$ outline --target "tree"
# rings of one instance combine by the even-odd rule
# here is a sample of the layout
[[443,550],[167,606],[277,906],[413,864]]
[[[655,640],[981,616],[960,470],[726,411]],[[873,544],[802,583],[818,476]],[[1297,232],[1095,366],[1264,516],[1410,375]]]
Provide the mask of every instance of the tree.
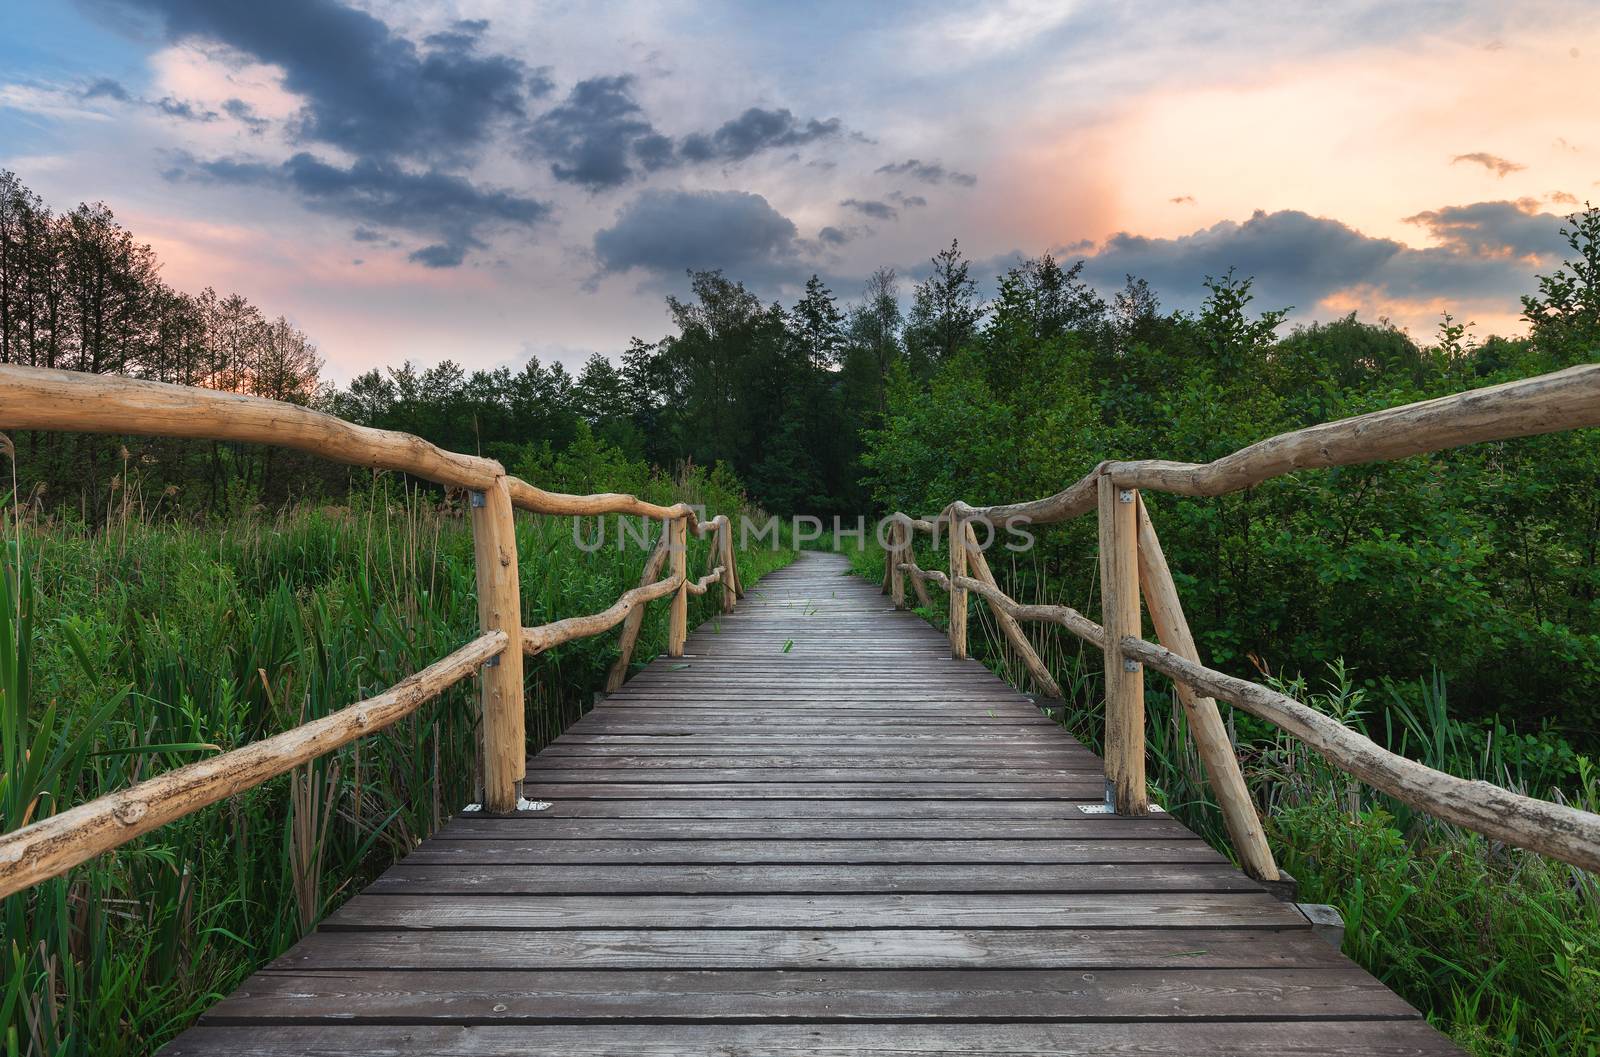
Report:
[[804,294],[794,307],[790,315],[792,333],[809,364],[819,369],[832,367],[839,362],[844,341],[844,315],[838,308],[833,293],[814,273],[807,281]]
[[978,300],[975,280],[970,277],[970,264],[960,252],[958,241],[953,239],[949,248],[941,251],[932,258],[933,271],[928,278],[916,286],[907,328],[906,346],[911,367],[916,375],[925,376],[935,364],[949,358],[976,336],[978,324],[987,310]]
[[1537,277],[1538,294],[1522,297],[1523,315],[1531,323],[1534,345],[1556,365],[1565,365],[1594,359],[1600,351],[1600,209],[1587,204],[1585,210],[1571,214],[1561,232],[1574,256],[1550,275]]

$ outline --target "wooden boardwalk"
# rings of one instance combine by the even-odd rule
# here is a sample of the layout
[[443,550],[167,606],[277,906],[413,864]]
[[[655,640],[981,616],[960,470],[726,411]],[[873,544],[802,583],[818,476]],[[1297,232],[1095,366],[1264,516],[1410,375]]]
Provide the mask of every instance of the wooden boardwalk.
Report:
[[657,660],[531,761],[525,795],[550,806],[510,817],[459,816],[163,1051],[167,1054],[377,1054],[785,1057],[1138,1054],[1142,1057],[1459,1054],[1406,1004],[1315,936],[1295,907],[1277,901],[1171,818],[1084,814],[1104,796],[1100,761],[975,661],[951,661],[944,636],[852,576],[840,557],[810,554],[757,585],[734,613],[695,631],[683,661]]

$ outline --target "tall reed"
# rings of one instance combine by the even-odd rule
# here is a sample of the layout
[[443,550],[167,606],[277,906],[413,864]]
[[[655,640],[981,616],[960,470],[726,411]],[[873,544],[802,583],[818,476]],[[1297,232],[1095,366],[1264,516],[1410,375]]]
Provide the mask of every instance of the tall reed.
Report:
[[[7,521],[0,601],[0,828],[8,830],[195,758],[255,741],[380,691],[459,646],[477,632],[472,544],[464,510],[386,479],[353,492],[345,505],[241,516],[220,524],[185,521],[123,501],[93,525],[21,511]],[[400,723],[275,781],[185,818],[0,904],[0,1029],[8,1055],[131,1055],[151,1052],[473,798],[475,682],[469,681]],[[602,610],[637,581],[646,553],[638,548],[580,551],[569,519],[518,517],[525,623]],[[615,634],[542,653],[528,664],[529,747],[536,750],[584,710],[616,653]],[[736,513],[742,497],[696,473],[672,482],[654,482],[657,499],[685,498]],[[665,647],[666,606],[649,610],[636,656],[641,663]],[[750,551],[739,556],[747,583],[793,557],[789,552]],[[692,622],[710,615],[717,598],[694,599]],[[691,569],[704,562],[706,542],[691,547]]]

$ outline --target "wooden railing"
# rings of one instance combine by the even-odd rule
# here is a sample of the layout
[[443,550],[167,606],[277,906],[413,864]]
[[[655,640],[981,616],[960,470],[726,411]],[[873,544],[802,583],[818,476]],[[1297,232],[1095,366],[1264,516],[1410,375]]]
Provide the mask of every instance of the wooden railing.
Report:
[[[1257,879],[1276,880],[1279,874],[1216,703],[1219,698],[1280,727],[1322,753],[1335,767],[1426,813],[1513,845],[1537,851],[1592,871],[1600,871],[1600,816],[1439,772],[1389,752],[1361,734],[1267,687],[1223,674],[1203,666],[1141,489],[1199,497],[1224,495],[1299,470],[1390,460],[1475,443],[1600,426],[1600,363],[1283,433],[1205,465],[1161,461],[1103,462],[1078,482],[1053,496],[1031,502],[975,507],[956,500],[933,518],[895,514],[885,587],[903,608],[907,575],[924,606],[930,603],[924,583],[933,581],[948,590],[951,655],[966,657],[968,592],[985,600],[1007,640],[1045,694],[1062,696],[1038,654],[1019,629],[1022,621],[1051,622],[1103,650],[1105,679],[1104,755],[1109,799],[1119,815],[1146,812],[1143,668],[1148,665],[1172,679],[1239,861]],[[1020,604],[1000,590],[984,559],[972,525],[999,526],[1061,523],[1092,511],[1098,512],[1102,626],[1065,606]],[[948,571],[925,570],[916,565],[912,544],[918,531],[938,537],[947,531]],[[1142,639],[1141,595],[1160,645]]]
[[[272,444],[295,448],[348,464],[398,471],[468,492],[473,535],[480,635],[455,652],[372,698],[261,741],[180,767],[0,836],[0,898],[15,893],[178,818],[248,789],[396,722],[475,673],[480,677],[483,808],[496,814],[515,810],[526,768],[523,659],[568,641],[598,634],[624,623],[620,657],[609,674],[608,688],[615,689],[625,678],[647,602],[670,596],[669,655],[682,656],[687,633],[687,598],[720,583],[725,612],[742,592],[733,558],[731,523],[725,514],[702,523],[688,504],[656,505],[622,493],[579,496],[548,492],[509,475],[496,461],[445,451],[415,436],[363,427],[303,407],[253,397],[146,381],[0,364],[0,428],[148,435]],[[604,612],[523,628],[513,511],[559,515],[633,514],[664,522],[660,542],[647,562],[642,581]],[[695,581],[686,572],[689,532],[713,538],[707,575]],[[657,579],[668,557],[670,574]]]

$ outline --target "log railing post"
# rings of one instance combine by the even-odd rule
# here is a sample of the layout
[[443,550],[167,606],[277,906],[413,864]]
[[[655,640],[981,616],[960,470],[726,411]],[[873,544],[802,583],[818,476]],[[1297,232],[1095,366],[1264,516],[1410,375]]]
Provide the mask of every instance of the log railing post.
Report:
[[[1062,700],[1064,695],[1036,650],[1027,638],[1018,621],[1000,607],[990,601],[989,608],[996,623],[1040,691],[1050,698]],[[973,578],[999,590],[998,584],[978,543],[972,524],[967,521],[964,534]]]
[[898,610],[905,610],[905,571],[900,567],[911,545],[911,528],[898,516],[891,521],[890,532],[890,544],[886,559],[888,563],[891,582],[891,594],[894,607]]
[[722,600],[722,613],[731,613],[735,608],[737,597],[737,574],[732,543],[732,531],[731,520],[725,515],[718,515],[719,528],[716,547],[713,552],[719,557],[722,570],[721,581],[723,593]]
[[967,550],[965,544],[966,523],[951,512],[948,519],[949,584],[949,614],[948,623],[952,658],[963,659],[967,657],[967,613],[968,593],[965,588],[957,586],[958,578],[967,576]]
[[[522,651],[514,645],[486,664],[480,676],[481,700],[480,728],[484,810],[495,814],[515,811],[519,796],[519,785],[526,772],[525,706]],[[521,627],[518,557],[513,509],[503,474],[483,491],[470,493],[470,507],[474,541],[478,611],[481,632],[504,631],[510,643],[520,643]]]
[[1105,634],[1105,771],[1111,798],[1117,814],[1143,815],[1148,809],[1145,779],[1144,711],[1142,665],[1124,653],[1120,641],[1125,637],[1141,637],[1141,619],[1137,549],[1137,490],[1118,487],[1107,474],[1098,481],[1099,537],[1102,605]]
[[679,587],[671,597],[669,631],[668,656],[676,658],[682,657],[687,634],[688,581],[687,574],[687,518],[680,517],[669,520],[667,528],[669,535],[669,556],[671,575],[680,578]]
[[[1214,698],[1201,695],[1186,683],[1173,681],[1179,701],[1187,715],[1188,723],[1236,852],[1245,871],[1257,880],[1277,881],[1279,873]],[[1177,656],[1202,664],[1153,524],[1141,499],[1137,500],[1139,577],[1147,607],[1160,643]]]

